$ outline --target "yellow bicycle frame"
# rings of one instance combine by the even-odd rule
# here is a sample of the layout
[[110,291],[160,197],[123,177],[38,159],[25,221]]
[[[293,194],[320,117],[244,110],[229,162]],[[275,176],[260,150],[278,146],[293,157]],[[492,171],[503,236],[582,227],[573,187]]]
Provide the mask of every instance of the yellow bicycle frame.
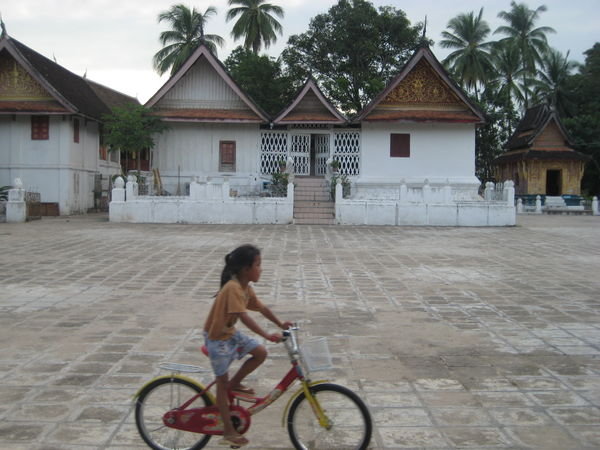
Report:
[[316,385],[329,382],[329,380],[321,380],[309,382],[303,379],[301,388],[296,391],[290,398],[284,410],[282,417],[282,427],[285,427],[285,421],[291,404],[299,395],[304,394],[320,424],[323,428],[330,429],[331,425],[328,418],[315,397],[311,393],[309,388]]

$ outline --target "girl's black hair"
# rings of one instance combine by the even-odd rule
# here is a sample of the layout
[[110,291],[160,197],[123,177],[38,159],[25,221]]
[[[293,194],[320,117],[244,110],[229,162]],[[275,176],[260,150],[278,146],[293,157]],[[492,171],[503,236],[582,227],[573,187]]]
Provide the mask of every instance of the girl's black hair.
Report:
[[222,270],[220,287],[222,288],[233,276],[237,276],[243,268],[250,267],[255,262],[256,257],[260,255],[260,250],[256,247],[247,243],[237,248],[225,256],[225,266]]

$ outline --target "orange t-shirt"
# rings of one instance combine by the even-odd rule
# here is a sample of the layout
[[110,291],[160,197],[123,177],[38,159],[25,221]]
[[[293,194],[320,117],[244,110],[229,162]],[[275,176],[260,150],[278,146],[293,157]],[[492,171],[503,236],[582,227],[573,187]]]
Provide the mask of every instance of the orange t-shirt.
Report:
[[249,284],[244,290],[238,280],[232,279],[225,284],[219,292],[212,306],[208,316],[205,322],[204,329],[208,334],[208,338],[212,340],[226,340],[232,337],[235,332],[235,324],[238,317],[232,318],[228,314],[246,312],[247,310],[260,311],[263,306],[262,302],[258,299],[254,291]]

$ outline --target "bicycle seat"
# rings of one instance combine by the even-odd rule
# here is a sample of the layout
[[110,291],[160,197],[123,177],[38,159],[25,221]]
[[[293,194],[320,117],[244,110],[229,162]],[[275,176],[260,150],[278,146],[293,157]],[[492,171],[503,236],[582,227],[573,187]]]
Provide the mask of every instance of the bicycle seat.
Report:
[[206,356],[210,355],[208,354],[208,350],[206,346],[207,345],[202,345],[201,348],[201,352]]

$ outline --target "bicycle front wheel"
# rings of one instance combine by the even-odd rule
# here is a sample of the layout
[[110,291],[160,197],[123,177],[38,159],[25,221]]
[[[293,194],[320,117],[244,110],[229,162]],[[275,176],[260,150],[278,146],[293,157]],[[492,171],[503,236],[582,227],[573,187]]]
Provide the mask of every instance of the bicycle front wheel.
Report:
[[311,392],[318,402],[328,419],[331,426],[327,429],[321,426],[318,419],[304,393],[300,394],[291,405],[287,420],[288,432],[293,445],[296,449],[311,450],[331,449],[340,450],[365,450],[369,444],[372,432],[372,420],[367,407],[357,394],[345,387],[336,384],[324,383],[309,388]]
[[[173,409],[178,407],[194,396],[201,392],[198,386],[186,380],[175,378],[161,378],[152,382],[142,390],[136,402],[135,417],[138,430],[141,436],[151,449],[158,450],[195,450],[203,448],[212,436],[198,433],[189,432],[167,427],[163,422],[163,415]],[[205,394],[194,402],[191,407],[201,407],[213,405],[210,398]]]

